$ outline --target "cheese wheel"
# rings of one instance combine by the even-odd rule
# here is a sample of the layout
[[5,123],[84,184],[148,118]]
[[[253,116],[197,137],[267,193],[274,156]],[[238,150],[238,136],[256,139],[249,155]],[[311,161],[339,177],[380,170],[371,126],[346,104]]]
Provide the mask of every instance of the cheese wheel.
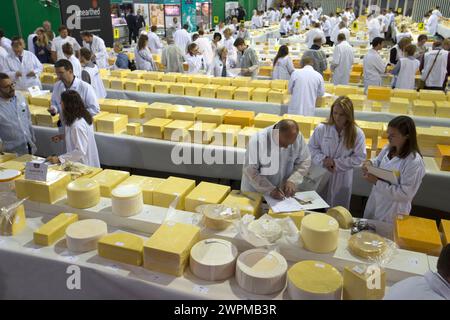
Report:
[[132,184],[124,184],[126,185],[121,185],[113,190],[111,194],[112,210],[113,214],[123,217],[127,217],[132,216],[138,214],[142,211],[143,207],[143,196],[141,188],[139,186]]
[[275,293],[283,289],[286,283],[286,279],[287,263],[285,258],[276,252],[263,249],[251,249],[239,255],[236,265],[236,280],[240,287],[249,292],[262,295]]
[[92,179],[86,178],[80,178],[68,184],[67,189],[67,198],[69,206],[76,208],[83,209],[92,207],[98,204],[100,200],[100,187],[99,183]]
[[373,259],[378,257],[383,254],[387,247],[386,240],[382,237],[374,233],[366,231],[363,231],[352,235],[349,240],[348,245],[350,252],[359,257],[367,259]]
[[209,281],[218,281],[227,279],[234,275],[235,270],[236,260],[238,256],[238,249],[230,242],[225,240],[212,238],[210,239],[202,240],[193,246],[190,252],[190,268],[193,274],[197,276],[198,278]]
[[204,205],[198,206],[196,211],[203,214],[204,218],[203,222],[205,226],[211,229],[216,230],[225,230],[228,226],[232,224],[232,221],[240,218],[239,211],[237,208],[235,208],[219,204],[217,205]]
[[274,219],[260,218],[260,219],[253,221],[249,224],[248,230],[254,233],[259,237],[265,239],[271,243],[272,243],[281,238],[282,234],[282,229],[278,223]]
[[21,175],[21,172],[19,170],[11,169],[3,169],[1,170],[0,171],[0,183],[4,182],[8,182],[13,180],[17,178]]
[[68,226],[66,230],[66,238],[67,246],[70,251],[77,252],[86,252],[98,249],[97,248],[97,243],[99,239],[103,236],[107,234],[107,224],[101,220],[95,219],[88,219],[76,222]]
[[330,208],[327,212],[327,214],[334,218],[338,221],[339,225],[340,228],[345,229],[349,229],[352,227],[353,223],[353,218],[350,212],[345,208],[341,206],[336,206],[338,207]]
[[343,281],[343,277],[337,269],[330,265],[319,261],[306,260],[295,264],[291,267],[287,273],[288,283],[288,292],[291,298],[295,300],[341,300]]
[[327,253],[333,251],[337,248],[339,232],[339,225],[336,219],[325,214],[319,213],[313,213],[303,217],[301,224],[300,232],[305,248],[310,251],[317,253]]

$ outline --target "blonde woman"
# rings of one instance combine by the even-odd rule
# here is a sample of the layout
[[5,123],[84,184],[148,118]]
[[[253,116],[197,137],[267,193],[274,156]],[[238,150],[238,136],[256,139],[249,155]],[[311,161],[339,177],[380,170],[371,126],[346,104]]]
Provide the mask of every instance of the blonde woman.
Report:
[[[33,43],[34,47],[33,53],[34,53],[41,63],[51,63],[51,45],[49,40],[47,34],[43,28],[38,28],[35,33],[37,34]],[[31,48],[30,51],[32,51]]]
[[217,50],[215,59],[214,60],[213,68],[211,68],[211,74],[215,77],[231,77],[234,75],[230,72],[232,68],[236,68],[234,62],[229,60],[228,57],[228,52],[227,48],[223,47],[219,47]]
[[137,45],[135,49],[135,54],[136,64],[137,70],[156,71],[157,71],[157,69],[151,53],[149,48],[148,47],[148,43],[149,39],[147,35],[143,34],[139,37]]
[[341,96],[333,103],[328,121],[319,125],[315,130],[308,144],[311,155],[312,161],[315,165],[324,167],[329,173],[330,177],[327,185],[324,190],[322,196],[330,206],[342,206],[348,209],[350,205],[350,201],[352,192],[353,168],[361,165],[366,158],[365,136],[362,130],[356,125],[354,117],[354,111],[352,101],[347,97]]

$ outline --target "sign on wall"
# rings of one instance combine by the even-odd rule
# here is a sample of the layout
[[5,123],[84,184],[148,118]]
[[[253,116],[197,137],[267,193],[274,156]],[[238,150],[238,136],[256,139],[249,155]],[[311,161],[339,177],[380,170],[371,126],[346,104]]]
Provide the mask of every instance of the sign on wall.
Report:
[[71,0],[59,0],[62,23],[66,25],[71,32],[71,36],[77,39],[82,44],[82,40],[80,34],[83,31],[89,31],[103,39],[107,47],[112,47],[113,43],[113,31],[111,17],[111,13],[110,0],[79,0],[75,1]]
[[192,32],[196,31],[196,0],[182,0],[182,11],[181,9],[182,15],[182,25],[187,24],[189,28],[188,27],[188,32]]

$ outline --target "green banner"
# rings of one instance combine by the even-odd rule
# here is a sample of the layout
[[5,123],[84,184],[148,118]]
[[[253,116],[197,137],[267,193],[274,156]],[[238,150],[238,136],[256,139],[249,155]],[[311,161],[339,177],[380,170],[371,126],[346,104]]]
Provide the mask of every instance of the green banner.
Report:
[[196,0],[182,0],[182,17],[181,22],[182,20],[182,25],[187,24],[189,27],[188,32],[192,32],[196,31]]

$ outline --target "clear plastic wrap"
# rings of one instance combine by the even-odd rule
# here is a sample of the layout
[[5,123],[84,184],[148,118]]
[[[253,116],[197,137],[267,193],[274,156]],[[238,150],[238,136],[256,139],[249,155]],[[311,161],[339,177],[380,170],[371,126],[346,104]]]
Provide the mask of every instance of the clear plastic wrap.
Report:
[[241,217],[240,211],[238,207],[229,206],[221,204],[207,204],[196,207],[196,212],[202,215],[203,225],[207,228],[220,231],[224,230],[234,223],[232,222],[239,220]]
[[163,218],[162,223],[169,222],[176,223],[180,223],[191,224],[196,226],[200,226],[201,224],[202,219],[202,215],[197,213],[181,214],[176,212],[176,208],[180,200],[180,196],[176,196],[176,197],[169,206],[164,217]]
[[[21,208],[22,214],[24,214],[23,203],[29,198],[25,198],[18,201],[15,197],[13,193],[3,192],[0,195],[0,235],[13,235],[15,230],[14,231],[13,225],[18,223],[17,218],[18,213]],[[17,232],[21,232],[18,229]]]
[[94,168],[88,166],[81,163],[67,161],[63,164],[62,164],[52,167],[55,170],[66,172],[71,174],[73,180],[83,176],[89,175],[93,173],[94,173]]

